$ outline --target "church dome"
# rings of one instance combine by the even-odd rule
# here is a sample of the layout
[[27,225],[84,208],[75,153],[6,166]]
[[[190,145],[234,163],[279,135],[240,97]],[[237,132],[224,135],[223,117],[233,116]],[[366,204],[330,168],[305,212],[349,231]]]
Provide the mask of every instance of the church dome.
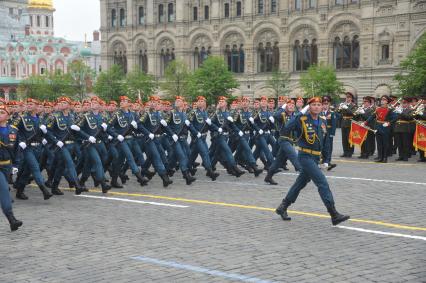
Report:
[[54,10],[52,0],[29,0],[28,8],[43,9]]

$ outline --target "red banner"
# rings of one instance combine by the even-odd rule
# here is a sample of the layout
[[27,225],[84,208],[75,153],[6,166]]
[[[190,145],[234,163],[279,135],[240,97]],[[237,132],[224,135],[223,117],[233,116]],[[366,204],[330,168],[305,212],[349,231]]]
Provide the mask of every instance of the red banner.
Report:
[[352,121],[351,126],[351,128],[349,136],[349,143],[353,146],[355,145],[361,147],[365,140],[366,140],[368,132],[368,129],[359,124]]
[[413,144],[416,150],[421,149],[419,150],[426,151],[426,126],[416,123],[416,130],[414,135]]

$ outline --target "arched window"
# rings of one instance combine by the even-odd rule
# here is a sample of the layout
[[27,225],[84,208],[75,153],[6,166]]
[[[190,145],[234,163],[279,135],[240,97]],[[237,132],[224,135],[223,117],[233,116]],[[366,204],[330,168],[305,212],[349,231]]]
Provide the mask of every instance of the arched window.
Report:
[[111,26],[114,27],[116,26],[116,20],[117,18],[116,11],[117,10],[113,9],[111,11]]
[[264,12],[264,0],[258,0],[258,14],[263,14]]
[[126,20],[125,11],[124,9],[120,9],[120,26],[123,27],[126,25]]
[[194,67],[194,70],[201,66],[206,59],[211,55],[211,49],[210,45],[206,50],[205,46],[202,46],[201,49],[197,47],[195,47],[193,56],[194,56],[193,60],[194,64],[193,69]]
[[148,72],[148,63],[147,50],[140,49],[139,52],[139,63],[140,71],[146,73]]
[[209,6],[206,5],[204,8],[204,19],[207,20],[209,19]]
[[30,26],[33,27],[33,16],[30,16]]
[[344,4],[344,0],[335,0],[335,4],[338,5],[343,5]]
[[241,1],[238,1],[236,4],[236,15],[237,17],[241,17],[242,13],[242,6]]
[[45,25],[48,29],[49,25],[49,16],[45,16]]
[[40,16],[37,16],[37,27],[40,27],[41,25],[41,21]]
[[239,48],[235,43],[232,47],[232,48],[228,45],[226,45],[225,49],[225,53],[226,61],[228,66],[228,70],[233,72],[236,73],[244,73],[245,65],[245,54],[242,43]]
[[279,51],[278,42],[275,42],[273,47],[271,42],[265,42],[267,43],[260,42],[258,45],[258,61],[257,59],[258,65],[258,72],[262,73],[263,72],[272,72],[273,70],[277,70],[279,67]]
[[271,0],[271,13],[276,13],[277,11],[277,0]]
[[169,3],[168,6],[168,22],[173,22],[174,20],[174,7],[173,3]]
[[118,43],[114,46],[113,50],[114,50],[113,64],[121,67],[124,73],[127,73],[127,57],[126,50],[123,44],[122,43]]
[[344,37],[343,41],[338,37],[335,38],[334,43],[334,57],[335,65],[336,69],[340,69],[359,68],[359,56],[360,50],[358,38],[356,34],[351,40],[349,36]]
[[317,48],[316,39],[313,39],[310,43],[308,39],[304,39],[302,43],[298,40],[295,41],[293,52],[293,56],[294,62],[293,66],[295,71],[301,71],[306,70],[312,65],[317,63],[317,59],[318,55]]
[[164,8],[163,4],[160,4],[158,7],[158,19],[159,23],[165,22],[164,21]]
[[308,8],[315,8],[316,6],[316,0],[308,0]]
[[168,66],[171,61],[175,60],[175,57],[174,48],[171,49],[167,48],[166,49],[162,48],[160,54],[161,61],[160,72],[161,76],[163,76]]
[[294,9],[297,10],[301,10],[301,4],[302,6],[301,0],[294,0]]
[[193,20],[196,21],[198,20],[198,7],[193,7]]
[[139,25],[144,25],[145,23],[144,7],[140,6],[142,7],[139,7]]
[[230,14],[229,3],[225,3],[224,6],[224,16],[225,18],[229,18]]

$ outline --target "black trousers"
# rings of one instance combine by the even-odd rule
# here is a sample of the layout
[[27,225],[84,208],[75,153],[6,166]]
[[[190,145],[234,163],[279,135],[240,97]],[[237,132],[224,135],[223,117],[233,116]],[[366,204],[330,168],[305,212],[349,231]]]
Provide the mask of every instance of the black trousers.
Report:
[[377,133],[376,136],[377,147],[378,153],[378,157],[379,159],[383,159],[387,158],[388,151],[390,147],[390,144],[389,133]]
[[397,146],[398,152],[400,158],[407,159],[410,157],[411,153],[411,147],[410,142],[411,138],[409,132],[395,132],[394,134],[396,146]]
[[350,127],[343,127],[341,128],[342,136],[342,142],[344,154],[347,156],[352,156],[354,152],[354,147],[351,147],[350,143],[349,142]]

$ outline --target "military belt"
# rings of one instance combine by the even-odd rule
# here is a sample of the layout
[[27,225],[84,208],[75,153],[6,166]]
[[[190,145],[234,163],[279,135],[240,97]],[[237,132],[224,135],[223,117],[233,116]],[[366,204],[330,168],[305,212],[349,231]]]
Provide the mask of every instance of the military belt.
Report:
[[402,124],[411,123],[411,121],[399,120],[398,119],[397,123]]
[[34,142],[35,143],[30,143],[31,146],[38,146],[42,143],[38,143]]
[[301,147],[297,147],[298,150],[303,152],[318,156],[322,155],[321,154],[321,152],[319,151],[317,151]]
[[3,160],[1,161],[0,162],[0,166],[3,165],[10,165],[11,164],[11,160]]
[[354,117],[352,116],[343,116],[343,119],[351,119]]
[[154,135],[156,138],[158,138],[162,137],[162,134],[158,134]]
[[244,131],[244,134],[250,134],[250,131]]
[[73,144],[76,142],[74,141],[68,140],[63,143],[67,144]]
[[123,138],[128,139],[130,139],[134,137],[131,135],[127,135]]

